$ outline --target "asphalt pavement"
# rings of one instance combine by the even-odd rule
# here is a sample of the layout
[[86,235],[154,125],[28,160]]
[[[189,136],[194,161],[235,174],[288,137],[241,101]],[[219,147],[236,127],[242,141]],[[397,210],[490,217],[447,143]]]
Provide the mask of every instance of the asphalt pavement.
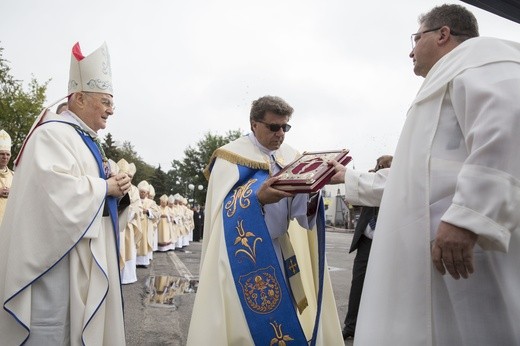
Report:
[[[138,281],[131,284],[123,285],[127,346],[166,345],[185,346],[186,342],[199,272],[199,267],[202,242],[192,242],[189,246],[173,251],[162,253],[154,252],[154,258],[149,268],[137,268]],[[350,289],[351,273],[354,255],[348,253],[353,233],[345,230],[328,228],[326,237],[327,241],[326,247],[328,264],[339,317],[342,326],[346,314],[348,294]],[[353,345],[352,339],[348,339],[344,345]]]

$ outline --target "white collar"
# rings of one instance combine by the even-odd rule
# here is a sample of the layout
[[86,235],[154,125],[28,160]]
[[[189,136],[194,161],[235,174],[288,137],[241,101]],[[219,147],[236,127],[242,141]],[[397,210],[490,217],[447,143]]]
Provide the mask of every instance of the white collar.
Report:
[[257,139],[253,132],[250,132],[248,135],[249,138],[256,147],[263,153],[269,156],[269,158],[274,157],[276,152],[276,150],[270,150],[262,145]]
[[63,117],[64,119],[63,120],[68,122],[73,123],[81,127],[84,131],[88,133],[91,138],[96,139],[98,136],[98,134],[84,123],[76,114],[69,110],[67,110],[59,114],[59,117]]

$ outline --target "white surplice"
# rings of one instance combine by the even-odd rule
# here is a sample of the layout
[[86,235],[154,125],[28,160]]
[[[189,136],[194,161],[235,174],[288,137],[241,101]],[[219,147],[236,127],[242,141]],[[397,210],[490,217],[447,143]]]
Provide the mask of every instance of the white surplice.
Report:
[[[367,271],[354,343],[361,346],[385,345],[520,345],[520,300],[517,295],[520,290],[520,212],[520,161],[517,156],[520,142],[520,44],[491,38],[474,38],[464,42],[437,62],[428,74],[409,111],[396,151],[384,193]],[[441,220],[470,230],[479,236],[475,250],[475,273],[468,279],[455,280],[450,275],[441,276],[432,265],[430,248]]]
[[[6,167],[4,172],[0,172],[0,188],[5,188],[3,187],[11,188],[13,177],[13,171],[12,171]],[[7,198],[0,197],[0,223],[1,225],[7,202]]]
[[[0,228],[0,297],[3,307],[0,312],[0,332],[2,345],[19,345],[30,335],[27,345],[55,345],[59,344],[82,345],[125,345],[125,340],[116,238],[110,218],[102,216],[108,184],[100,175],[95,158],[73,127],[62,123],[50,123],[39,126],[27,142],[23,156],[17,168],[3,224]],[[47,112],[45,120],[59,120],[76,124],[92,135],[96,134],[70,112],[57,115]]]

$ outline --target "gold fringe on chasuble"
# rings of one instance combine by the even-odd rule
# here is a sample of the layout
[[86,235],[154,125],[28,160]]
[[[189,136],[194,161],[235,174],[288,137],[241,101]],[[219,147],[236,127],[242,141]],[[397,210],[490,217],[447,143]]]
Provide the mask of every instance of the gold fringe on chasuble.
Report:
[[269,171],[269,162],[264,162],[254,161],[224,149],[219,148],[214,151],[209,161],[209,162],[204,171],[204,175],[208,181],[210,176],[212,167],[216,158],[220,158],[234,164],[245,166],[254,169],[259,169]]

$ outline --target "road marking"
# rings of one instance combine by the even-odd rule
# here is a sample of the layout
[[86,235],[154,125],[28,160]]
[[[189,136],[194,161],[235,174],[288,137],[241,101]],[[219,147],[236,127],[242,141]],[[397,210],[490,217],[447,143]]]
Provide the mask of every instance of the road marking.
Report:
[[329,272],[339,271],[343,271],[347,269],[344,268],[335,267],[331,266],[328,266]]
[[184,277],[189,280],[193,279],[194,277],[189,270],[176,254],[173,251],[169,251],[168,254],[178,272],[180,276]]

